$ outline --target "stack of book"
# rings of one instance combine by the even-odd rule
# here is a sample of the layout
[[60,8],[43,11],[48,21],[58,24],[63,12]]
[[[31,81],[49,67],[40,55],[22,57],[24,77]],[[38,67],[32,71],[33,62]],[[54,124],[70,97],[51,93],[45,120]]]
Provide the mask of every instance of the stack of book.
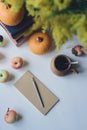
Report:
[[0,20],[0,25],[5,29],[7,33],[10,37],[13,42],[16,46],[19,46],[25,42],[29,36],[27,35],[28,36],[24,36],[24,32],[28,30],[26,29],[30,29],[28,28],[33,24],[33,20],[31,16],[28,16],[27,12],[26,12],[23,20],[22,21],[22,22],[15,26],[10,26],[6,25],[1,21]]

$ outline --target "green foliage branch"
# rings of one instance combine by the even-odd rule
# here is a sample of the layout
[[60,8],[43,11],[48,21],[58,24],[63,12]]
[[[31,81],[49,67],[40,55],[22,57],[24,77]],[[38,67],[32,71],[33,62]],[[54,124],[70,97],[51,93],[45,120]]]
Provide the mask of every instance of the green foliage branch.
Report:
[[[25,6],[29,14],[33,16],[34,22],[33,26],[28,30],[29,35],[30,34],[34,31],[40,28],[44,31],[46,31],[48,28],[52,34],[52,36],[55,42],[56,48],[56,49],[60,49],[60,48],[68,39],[72,38],[74,34],[77,35],[81,43],[87,48],[87,0],[20,0],[16,0],[16,1],[13,7],[13,10],[17,10],[18,9],[25,4]],[[5,0],[6,3],[8,3],[12,0]]]

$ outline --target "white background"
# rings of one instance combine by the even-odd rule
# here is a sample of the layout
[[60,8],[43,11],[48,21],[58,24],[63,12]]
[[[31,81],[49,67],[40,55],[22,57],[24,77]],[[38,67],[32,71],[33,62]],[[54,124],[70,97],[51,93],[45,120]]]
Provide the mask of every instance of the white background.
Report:
[[[0,69],[5,69],[9,71],[13,76],[12,80],[6,83],[0,83],[0,130],[87,130],[87,56],[78,57],[74,56],[71,52],[71,48],[68,47],[70,46],[74,47],[74,44],[80,44],[74,38],[72,41],[68,41],[59,51],[52,50],[48,53],[44,55],[39,56],[34,54],[30,52],[27,42],[21,46],[20,47],[16,47],[12,41],[9,38],[5,31],[0,26],[0,34],[3,35],[6,43],[6,46],[0,48],[0,52],[3,56],[3,57],[0,61]],[[60,100],[50,112],[45,116],[40,113],[13,85],[27,70],[29,70],[33,73],[57,96]],[[69,56],[75,60],[79,61],[79,66],[77,69],[79,70],[79,74],[70,74],[68,75],[63,77],[59,77],[53,74],[50,68],[50,62],[53,56],[54,56],[59,54],[65,54]],[[4,120],[4,116],[8,108],[8,107],[17,111],[22,117],[19,121],[13,124],[7,124]],[[19,70],[15,70],[11,68],[10,63],[11,58],[16,57],[14,56],[19,56],[23,58],[27,63],[27,65],[23,67],[23,68]]]

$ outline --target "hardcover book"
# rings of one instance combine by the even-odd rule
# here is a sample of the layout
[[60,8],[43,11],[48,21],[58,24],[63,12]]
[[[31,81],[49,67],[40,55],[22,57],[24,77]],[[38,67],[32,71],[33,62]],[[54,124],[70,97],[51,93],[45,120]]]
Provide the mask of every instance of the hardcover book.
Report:
[[0,20],[0,24],[6,31],[15,45],[18,46],[19,46],[25,42],[23,41],[26,41],[29,36],[27,35],[26,37],[24,34],[26,30],[27,32],[27,28],[28,30],[29,28],[33,23],[32,17],[27,15],[29,14],[26,12],[24,17],[22,21],[22,22],[15,26],[10,26],[6,25],[1,21]]

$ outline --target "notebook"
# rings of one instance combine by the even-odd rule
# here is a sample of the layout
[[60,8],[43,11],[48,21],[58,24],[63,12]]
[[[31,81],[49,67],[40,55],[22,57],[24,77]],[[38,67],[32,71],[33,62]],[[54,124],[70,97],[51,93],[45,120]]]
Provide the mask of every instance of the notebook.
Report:
[[[38,78],[29,71],[26,72],[18,79],[14,85],[18,90],[19,92],[23,94],[23,96],[37,108],[42,114],[46,115],[56,104],[59,100],[59,98],[48,89]],[[32,78],[33,76],[36,82],[40,93],[44,104],[44,107],[42,107],[39,101],[35,90],[32,82]]]

